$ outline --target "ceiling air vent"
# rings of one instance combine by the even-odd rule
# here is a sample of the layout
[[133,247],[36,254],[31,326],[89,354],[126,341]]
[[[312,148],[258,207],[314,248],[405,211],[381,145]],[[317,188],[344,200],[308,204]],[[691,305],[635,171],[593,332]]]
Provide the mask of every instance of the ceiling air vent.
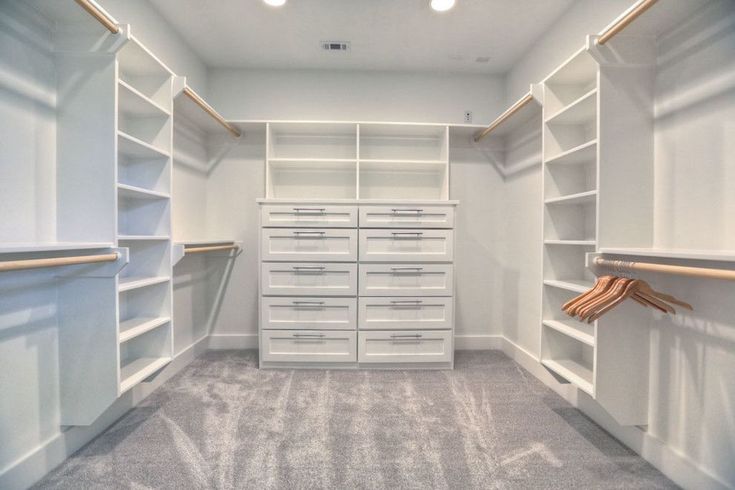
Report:
[[346,52],[350,50],[350,42],[338,41],[322,41],[321,46],[323,50],[328,51]]

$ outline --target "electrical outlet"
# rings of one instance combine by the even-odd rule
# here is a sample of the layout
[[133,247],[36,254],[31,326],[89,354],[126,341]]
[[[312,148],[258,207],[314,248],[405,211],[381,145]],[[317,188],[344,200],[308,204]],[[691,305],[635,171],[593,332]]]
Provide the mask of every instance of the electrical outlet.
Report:
[[472,111],[465,111],[464,114],[464,119],[465,123],[471,123],[473,115],[472,116]]

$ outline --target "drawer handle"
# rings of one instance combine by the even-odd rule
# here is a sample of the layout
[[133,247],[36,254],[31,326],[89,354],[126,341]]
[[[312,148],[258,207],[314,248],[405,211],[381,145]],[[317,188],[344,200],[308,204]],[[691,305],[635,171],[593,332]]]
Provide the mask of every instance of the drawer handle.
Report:
[[291,337],[300,338],[322,338],[326,336],[325,334],[319,334],[313,333],[315,334],[309,334],[303,333],[305,334],[299,333],[295,333],[291,335],[293,336]]
[[327,268],[324,266],[293,266],[292,269],[296,272],[300,272],[304,271],[311,272],[322,272]]
[[392,299],[391,304],[421,304],[424,302],[421,300],[393,300]]
[[417,339],[422,338],[422,334],[392,334],[390,337],[394,339]]
[[423,235],[423,232],[391,232],[393,236],[411,236],[419,238]]
[[293,234],[297,236],[300,235],[318,235],[323,236],[327,233],[324,231],[293,231]]
[[391,271],[396,272],[418,272],[423,271],[423,267],[391,267]]
[[403,212],[408,213],[414,213],[419,214],[423,213],[423,209],[403,209],[393,208],[392,211],[394,214],[398,214]]
[[297,306],[304,305],[323,305],[326,303],[323,301],[293,301],[292,304]]
[[325,213],[326,209],[327,208],[311,208],[297,207],[292,209],[297,213],[305,212],[314,213]]

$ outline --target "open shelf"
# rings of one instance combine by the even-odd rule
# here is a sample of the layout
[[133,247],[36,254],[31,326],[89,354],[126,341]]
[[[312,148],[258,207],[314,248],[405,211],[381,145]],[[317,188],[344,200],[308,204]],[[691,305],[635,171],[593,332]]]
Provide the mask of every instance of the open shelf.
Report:
[[162,116],[166,117],[170,116],[170,111],[166,109],[150,98],[123,80],[119,80],[118,105],[120,111],[136,116],[143,116],[147,117],[154,116]]
[[586,324],[580,322],[572,321],[544,320],[543,325],[556,331],[590,346],[595,346],[594,325]]
[[361,161],[375,160],[380,161],[435,161],[448,162],[448,131],[447,126],[395,124],[360,123],[359,153]]
[[547,124],[583,124],[594,120],[596,115],[597,91],[596,87],[577,99],[545,119]]
[[692,260],[730,262],[735,262],[735,250],[705,250],[683,249],[668,249],[646,248],[602,248],[598,251],[603,254],[660,258],[669,259]]
[[306,160],[290,160],[268,161],[268,196],[275,198],[299,198],[352,199],[356,198],[357,164],[355,160],[337,160],[310,159]]
[[170,81],[173,74],[157,57],[137,40],[133,35],[117,54],[118,68],[118,80],[123,82],[144,96],[167,113],[171,113],[171,86]]
[[587,191],[574,194],[566,195],[545,200],[546,205],[553,204],[566,204],[571,205],[582,204],[586,204],[595,202],[597,195],[596,189],[591,191]]
[[164,277],[170,275],[170,246],[168,241],[150,240],[133,240],[124,244],[129,250],[129,262],[126,267],[121,270],[119,274],[121,285],[130,278]]
[[597,244],[595,240],[545,240],[544,244],[549,245],[576,246],[593,247]]
[[545,279],[543,282],[544,285],[578,293],[584,293],[594,286],[593,281],[576,279],[565,279],[561,280],[551,279]]
[[131,198],[122,194],[118,199],[118,236],[165,236],[169,234],[170,230],[170,200],[161,198],[159,199],[139,199],[138,196]]
[[133,359],[121,366],[120,379],[120,394],[124,393],[164,367],[171,362],[171,357],[146,357]]
[[166,241],[170,239],[170,237],[166,235],[118,235],[118,241]]
[[597,63],[584,48],[578,51],[569,59],[544,80],[544,108],[547,114],[554,114],[561,113],[564,109],[582,98],[596,88],[598,67]]
[[596,199],[591,201],[549,205],[544,205],[544,240],[581,241],[592,241],[596,240]]
[[170,195],[166,193],[151,190],[126,184],[117,184],[118,192],[119,197],[138,199],[156,200],[161,199],[169,199]]
[[130,158],[141,159],[146,158],[151,159],[162,158],[170,158],[170,153],[164,150],[158,148],[135,137],[122,131],[118,130],[118,151],[123,157]]
[[545,164],[564,165],[577,165],[596,161],[596,151],[597,139],[593,139],[556,155],[545,160]]
[[167,276],[140,277],[133,276],[129,277],[121,278],[119,280],[118,292],[124,292],[168,282],[171,279]]
[[269,123],[268,148],[268,159],[323,159],[322,161],[332,159],[357,159],[357,123],[319,123],[307,122],[277,123]]
[[119,342],[123,343],[133,339],[147,332],[171,322],[171,317],[161,317],[153,318],[143,317],[141,318],[133,318],[125,321],[121,321],[119,325]]
[[593,374],[594,358],[594,338],[591,330],[584,331],[564,322],[544,322],[542,333],[543,343],[541,357],[542,364],[555,373],[573,384],[590,395],[594,396],[594,378]]
[[583,391],[590,395],[594,394],[592,381],[593,377],[592,369],[574,360],[568,359],[547,360],[541,360],[541,364],[576,386]]
[[413,199],[440,200],[448,198],[448,185],[447,164],[428,163],[385,161],[366,161],[360,160],[360,190],[359,194],[361,199]]

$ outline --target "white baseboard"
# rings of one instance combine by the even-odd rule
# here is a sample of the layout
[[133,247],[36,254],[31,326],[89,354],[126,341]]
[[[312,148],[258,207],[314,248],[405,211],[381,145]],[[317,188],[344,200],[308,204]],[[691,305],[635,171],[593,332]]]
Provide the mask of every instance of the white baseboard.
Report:
[[174,358],[151,382],[139,384],[118,399],[91,425],[70,427],[55,435],[37,448],[23,456],[0,471],[0,488],[4,490],[22,490],[28,488],[38,481],[99,434],[105,430],[138,404],[157,388],[185,367],[192,361],[207,350],[207,338],[206,335],[178,354]]
[[455,350],[481,350],[502,349],[503,345],[503,336],[499,335],[454,335],[454,344]]
[[725,490],[733,488],[722,480],[703,469],[688,457],[677,452],[663,442],[637,427],[621,426],[614,421],[596,401],[570,384],[562,384],[541,365],[536,356],[503,336],[503,352],[574,406],[617,439],[650,463],[675,483],[685,489],[710,490]]
[[258,337],[258,333],[253,333],[249,334],[212,334],[209,336],[208,347],[211,350],[249,349],[258,349],[259,345]]

